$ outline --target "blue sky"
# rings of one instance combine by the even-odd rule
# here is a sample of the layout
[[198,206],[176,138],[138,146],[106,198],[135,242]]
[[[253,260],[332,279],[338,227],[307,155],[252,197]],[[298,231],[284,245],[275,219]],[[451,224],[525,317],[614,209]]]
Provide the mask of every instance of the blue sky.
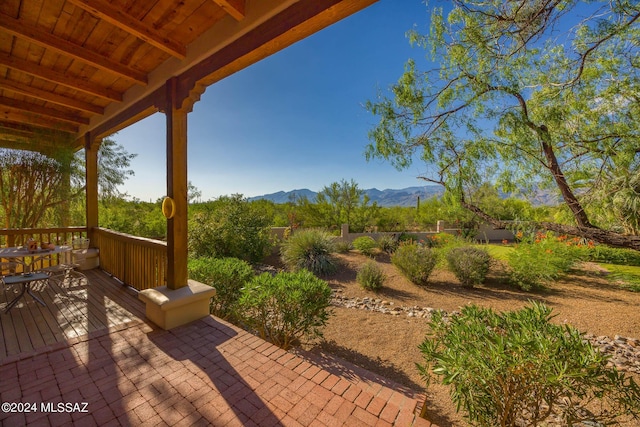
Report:
[[[208,88],[189,116],[188,131],[188,178],[202,193],[202,201],[238,192],[248,197],[284,190],[307,188],[318,191],[335,181],[355,179],[360,188],[395,189],[425,184],[415,177],[424,172],[425,165],[417,163],[409,169],[400,172],[381,160],[366,161],[363,153],[368,142],[367,133],[378,120],[362,106],[368,99],[375,99],[378,89],[385,90],[401,76],[407,58],[424,58],[425,51],[410,46],[405,33],[415,25],[420,32],[428,32],[428,9],[422,0],[381,0],[368,8]],[[129,152],[138,154],[131,165],[135,173],[120,190],[144,201],[155,200],[166,193],[165,119],[163,114],[156,114],[116,134],[113,138]]]

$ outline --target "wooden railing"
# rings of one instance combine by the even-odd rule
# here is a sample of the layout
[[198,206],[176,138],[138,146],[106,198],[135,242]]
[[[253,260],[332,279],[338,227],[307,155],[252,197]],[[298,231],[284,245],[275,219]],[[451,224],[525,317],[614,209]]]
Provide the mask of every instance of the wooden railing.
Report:
[[166,242],[134,236],[103,228],[97,228],[93,230],[91,246],[99,249],[100,263],[101,268],[126,284],[140,290],[166,285],[167,249]]
[[47,242],[61,245],[64,244],[71,244],[74,239],[87,237],[87,228],[80,226],[76,227],[46,228],[30,229],[0,229],[0,247],[7,247],[20,246],[24,245],[26,240],[32,238],[38,242]]

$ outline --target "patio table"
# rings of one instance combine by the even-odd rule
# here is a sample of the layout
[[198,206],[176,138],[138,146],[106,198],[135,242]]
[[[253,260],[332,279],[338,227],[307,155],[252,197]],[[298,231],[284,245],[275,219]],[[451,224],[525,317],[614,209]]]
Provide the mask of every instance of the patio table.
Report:
[[20,284],[22,288],[20,293],[13,300],[9,302],[4,312],[5,314],[9,312],[26,293],[27,293],[37,302],[44,306],[47,306],[40,298],[32,293],[30,287],[32,283],[44,280],[48,280],[49,278],[48,274],[44,273],[25,273],[12,276],[7,276],[2,279],[5,285],[13,285]]
[[24,272],[28,273],[32,271],[32,266],[41,260],[49,258],[56,254],[71,251],[71,246],[56,246],[52,249],[39,249],[35,251],[29,251],[24,247],[12,247],[0,248],[0,258],[8,259],[9,261],[21,264],[24,268]]

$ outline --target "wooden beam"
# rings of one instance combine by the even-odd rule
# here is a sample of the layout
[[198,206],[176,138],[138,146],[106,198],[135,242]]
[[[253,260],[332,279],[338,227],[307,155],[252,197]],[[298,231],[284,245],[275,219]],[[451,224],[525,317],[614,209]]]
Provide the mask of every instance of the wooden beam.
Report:
[[175,213],[173,217],[167,220],[167,254],[168,258],[167,271],[167,288],[172,289],[178,289],[188,285],[187,255],[188,251],[187,190],[187,110],[180,108],[181,100],[177,98],[177,80],[173,78],[166,83],[167,94],[165,111],[167,124],[167,195],[175,202]]
[[5,106],[11,108],[52,118],[57,119],[76,124],[89,124],[89,119],[78,115],[55,110],[28,102],[0,96],[0,106]]
[[245,0],[212,0],[219,6],[235,19],[240,22],[245,16]]
[[169,38],[163,36],[151,27],[137,20],[124,12],[123,10],[114,8],[107,2],[103,0],[67,0],[68,2],[117,27],[135,36],[161,50],[171,55],[180,59],[184,59],[186,55],[186,47],[178,44]]
[[61,54],[86,63],[100,69],[114,74],[139,84],[143,85],[147,84],[146,74],[103,56],[95,52],[52,34],[48,32],[19,20],[0,13],[0,27],[8,33],[20,38],[25,39],[46,49],[52,50]]
[[86,112],[104,115],[104,108],[96,105],[61,95],[37,88],[35,88],[19,82],[4,79],[0,79],[0,89],[7,90],[33,98],[53,103],[58,105],[75,109]]
[[5,54],[0,54],[0,65],[31,75],[41,78],[45,80],[71,88],[91,95],[96,96],[112,101],[122,102],[122,94],[114,90],[103,87],[86,81],[78,77],[70,76],[64,73],[52,70],[41,65]]
[[27,113],[9,108],[4,108],[0,105],[0,119],[5,120],[9,122],[30,124],[42,128],[66,132],[78,132],[79,130],[78,126],[68,123],[34,114]]
[[98,153],[100,145],[100,141],[95,141],[90,133],[84,134],[86,186],[85,188],[86,196],[86,223],[90,240],[94,240],[95,229],[99,226],[98,211]]

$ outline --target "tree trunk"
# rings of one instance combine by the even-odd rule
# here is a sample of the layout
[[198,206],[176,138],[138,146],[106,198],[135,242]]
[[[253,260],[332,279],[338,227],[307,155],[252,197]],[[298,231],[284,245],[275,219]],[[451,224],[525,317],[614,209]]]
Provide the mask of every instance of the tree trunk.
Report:
[[[640,251],[640,236],[626,235],[605,230],[592,226],[576,226],[545,222],[536,222],[522,221],[518,223],[538,228],[559,233],[586,238],[598,243],[605,244],[614,247],[631,249]],[[513,222],[506,222],[492,217],[478,207],[468,203],[463,199],[461,202],[462,206],[469,210],[484,220],[498,228],[508,228],[514,224]]]

